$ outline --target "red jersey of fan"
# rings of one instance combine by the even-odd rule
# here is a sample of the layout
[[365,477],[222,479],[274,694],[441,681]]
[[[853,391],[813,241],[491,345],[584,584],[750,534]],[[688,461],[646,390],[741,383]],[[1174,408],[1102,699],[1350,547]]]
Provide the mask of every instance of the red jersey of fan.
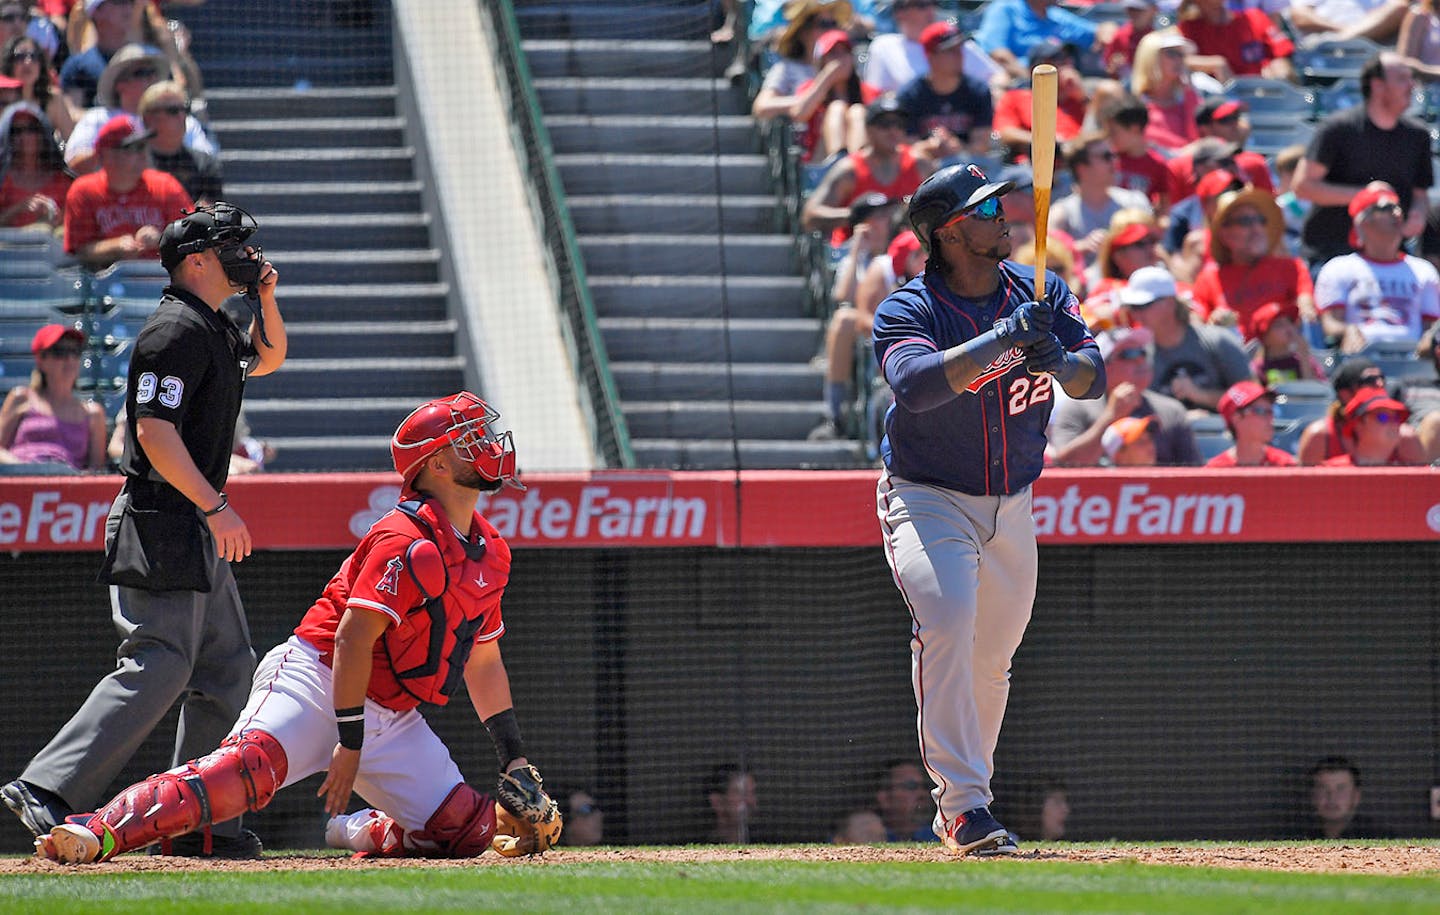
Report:
[[[193,200],[176,179],[168,173],[146,168],[135,187],[123,193],[116,193],[111,188],[104,169],[75,179],[65,199],[65,250],[73,255],[85,244],[131,234],[147,224],[160,229],[181,216],[181,210],[194,208]],[[148,256],[158,259],[159,253],[155,249]]]
[[1115,185],[1122,188],[1138,191],[1147,195],[1153,207],[1158,207],[1163,198],[1170,203],[1178,198],[1170,192],[1173,178],[1165,159],[1153,150],[1147,149],[1144,154],[1139,156],[1117,153],[1115,159]]
[[[512,566],[510,548],[492,525],[476,512],[465,538],[427,501],[418,510],[434,531],[449,581],[438,608],[427,602],[407,562],[411,545],[429,537],[413,519],[396,508],[377,521],[343,564],[295,630],[295,634],[318,649],[325,664],[332,664],[335,632],[346,609],[385,614],[391,624],[375,645],[367,696],[388,709],[407,710],[424,703],[443,704],[460,680],[472,645],[498,639],[504,632],[500,601]],[[444,634],[434,636],[437,623]]]
[[[997,133],[1007,128],[1018,128],[1028,131],[1032,130],[1033,114],[1033,91],[1027,88],[1015,88],[1003,93],[995,109],[992,121],[992,129]],[[1063,141],[1071,139],[1079,134],[1086,114],[1087,99],[1059,99],[1057,106],[1055,131],[1057,140]]]
[[1265,64],[1274,59],[1288,57],[1294,53],[1294,44],[1264,11],[1251,8],[1232,13],[1228,21],[1223,24],[1216,24],[1203,19],[1182,20],[1179,24],[1180,33],[1196,44],[1198,54],[1222,56],[1235,76],[1260,74]]
[[[1343,454],[1326,460],[1318,466],[1327,467],[1350,467],[1363,466],[1355,464],[1352,454]],[[1404,466],[1405,462],[1400,459],[1397,448],[1383,466]]]
[[[882,193],[892,199],[900,199],[915,192],[923,180],[916,160],[908,144],[897,147],[899,167],[896,177],[888,184],[881,184],[876,178],[867,159],[859,153],[851,153],[849,157],[853,170],[854,188],[845,206],[871,192]],[[838,247],[846,242],[851,234],[850,226],[842,225],[832,231],[831,244]]]
[[[1295,466],[1299,463],[1294,456],[1280,448],[1267,445],[1260,464],[1255,466],[1262,466],[1285,467]],[[1236,462],[1235,448],[1229,448],[1214,457],[1207,462],[1206,466],[1213,468],[1231,468],[1239,466]]]
[[1221,265],[1212,261],[1206,264],[1197,277],[1194,286],[1194,301],[1206,321],[1218,309],[1224,308],[1235,312],[1239,318],[1239,329],[1247,340],[1256,336],[1250,320],[1255,311],[1268,302],[1295,303],[1300,295],[1313,295],[1313,284],[1304,262],[1295,257],[1271,256],[1262,259],[1252,266],[1233,264]]
[[[1253,151],[1241,150],[1233,159],[1243,181],[1265,191],[1274,193],[1274,186],[1269,167],[1265,157]],[[1177,156],[1169,160],[1166,165],[1171,174],[1172,203],[1194,195],[1196,188],[1192,157],[1187,154]]]
[[[61,171],[55,171],[39,189],[32,191],[17,187],[11,175],[6,175],[0,186],[0,213],[38,194],[47,198],[54,204],[58,213],[62,213],[67,193],[73,179]],[[29,225],[37,221],[38,215],[28,211],[20,211],[8,225],[12,227],[21,227]]]

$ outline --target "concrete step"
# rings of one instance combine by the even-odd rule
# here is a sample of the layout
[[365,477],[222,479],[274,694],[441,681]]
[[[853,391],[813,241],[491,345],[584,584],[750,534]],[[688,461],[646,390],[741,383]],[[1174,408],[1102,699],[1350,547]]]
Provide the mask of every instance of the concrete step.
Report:
[[669,402],[625,402],[623,408],[631,439],[729,439],[737,436],[742,439],[801,440],[825,419],[826,410],[822,403],[782,402],[673,401]]
[[544,119],[555,153],[628,153],[638,151],[653,154],[751,153],[759,151],[759,141],[752,118],[747,115],[733,115],[718,117],[683,116],[659,117],[644,115],[553,115]]
[[386,397],[431,398],[462,390],[464,366],[461,356],[417,359],[388,358],[288,359],[282,370],[247,382],[247,395],[259,398],[310,398],[321,392],[330,392],[339,397],[358,398]]
[[224,88],[208,89],[205,96],[211,118],[224,120],[259,120],[283,112],[288,118],[333,118],[344,117],[387,118],[396,117],[398,90],[392,85],[382,86],[316,88],[301,90],[293,88]]
[[206,58],[202,65],[207,85],[234,87],[291,87],[302,91],[313,86],[350,87],[394,85],[393,59],[390,53],[371,50],[350,57],[336,58],[320,55],[300,55],[257,63],[256,59],[244,57]]
[[287,278],[298,284],[310,284],[341,280],[353,284],[435,282],[438,278],[440,252],[434,248],[419,249],[267,251],[267,256],[281,273],[282,279]]
[[393,83],[390,10],[389,3],[297,3],[292,0],[249,0],[243,5],[210,2],[198,5],[168,5],[167,14],[186,23],[192,35],[192,51],[204,74],[207,87],[289,86],[301,81],[311,84],[349,87]]
[[568,197],[568,204],[577,232],[581,234],[671,233],[678,234],[716,234],[720,229],[723,208],[723,230],[728,234],[761,234],[776,231],[779,218],[775,198],[764,195],[729,195],[718,198],[714,195],[597,195]]
[[723,364],[702,365],[690,363],[658,362],[612,362],[611,368],[623,402],[636,401],[706,400],[817,401],[823,396],[823,375],[806,364],[735,364],[728,367]]
[[294,250],[305,248],[312,250],[347,249],[422,249],[430,246],[429,230],[430,222],[427,213],[358,213],[341,217],[320,218],[312,215],[267,215],[255,239],[268,248]]
[[608,357],[613,362],[631,362],[660,358],[670,362],[805,363],[818,351],[823,330],[819,319],[737,319],[733,320],[666,318],[600,318],[599,324]]
[[418,401],[407,398],[376,397],[363,399],[341,398],[307,398],[283,400],[247,397],[244,404],[246,416],[257,437],[272,439],[278,436],[293,437],[326,435],[387,436],[392,434],[402,419],[418,405]]
[[633,274],[645,271],[664,273],[691,274],[746,272],[761,275],[784,275],[795,271],[793,243],[789,237],[776,235],[708,235],[690,236],[644,235],[592,236],[581,235],[579,241],[588,274]]
[[567,154],[553,157],[568,195],[639,194],[714,194],[718,192],[726,194],[761,195],[774,193],[764,155],[722,155]]
[[226,182],[226,193],[232,200],[245,201],[246,206],[261,222],[270,215],[285,214],[346,214],[380,212],[419,212],[423,210],[420,198],[421,184],[417,181],[367,182],[338,182],[234,182]]
[[522,36],[529,38],[576,39],[618,39],[705,38],[712,27],[711,13],[706,3],[651,4],[638,11],[634,2],[607,2],[596,1],[583,3],[526,3],[519,6],[516,13]]
[[405,146],[404,119],[399,117],[336,117],[292,118],[287,115],[283,117],[232,120],[212,119],[211,127],[217,135],[222,148],[234,150],[253,149],[269,151],[282,150],[309,150],[329,148],[392,148]]
[[[274,460],[266,464],[267,470],[277,472],[364,471],[388,471],[393,469],[389,445],[393,427],[388,434],[367,436],[338,434],[325,436],[284,436],[265,439],[277,451]],[[416,397],[416,404],[433,396],[454,393],[453,390]]]
[[434,321],[392,320],[386,321],[308,322],[287,320],[290,356],[303,359],[384,358],[454,356],[457,324],[454,320]]
[[281,265],[282,277],[278,295],[281,310],[287,320],[341,322],[391,319],[399,310],[407,318],[415,320],[441,320],[446,319],[448,283],[365,284],[358,287],[334,282],[338,277],[330,277],[328,282],[312,284],[296,284],[287,281]]
[[389,148],[318,148],[279,150],[241,149],[224,149],[219,155],[228,175],[252,182],[319,181],[401,181],[414,179],[414,147]]
[[801,317],[806,307],[804,279],[796,276],[756,276],[750,275],[710,276],[688,275],[676,276],[648,274],[628,276],[590,276],[588,284],[598,314],[605,317],[721,317],[727,315],[737,318],[775,317]]
[[522,42],[532,76],[536,78],[652,77],[665,79],[721,76],[731,59],[732,52],[729,47],[717,48],[708,41],[662,40],[604,40],[586,39],[567,41],[539,37]]
[[[735,444],[725,441],[658,439],[631,439],[638,466],[691,470],[768,469],[851,469],[871,466],[859,443],[851,441],[826,442],[742,440]],[[739,452],[738,467],[736,457],[737,447]]]
[[579,79],[565,77],[532,80],[545,115],[615,115],[688,116],[747,115],[751,107],[743,92],[723,79],[672,78],[661,81],[651,78],[601,78]]

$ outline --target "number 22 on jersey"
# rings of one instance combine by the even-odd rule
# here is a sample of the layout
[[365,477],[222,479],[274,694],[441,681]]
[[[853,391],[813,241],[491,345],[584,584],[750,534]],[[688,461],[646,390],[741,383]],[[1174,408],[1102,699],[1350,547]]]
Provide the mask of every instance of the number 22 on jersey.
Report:
[[1047,373],[1036,376],[1021,376],[1014,378],[1007,393],[1007,413],[1012,416],[1021,414],[1031,407],[1051,399],[1052,395],[1053,376]]

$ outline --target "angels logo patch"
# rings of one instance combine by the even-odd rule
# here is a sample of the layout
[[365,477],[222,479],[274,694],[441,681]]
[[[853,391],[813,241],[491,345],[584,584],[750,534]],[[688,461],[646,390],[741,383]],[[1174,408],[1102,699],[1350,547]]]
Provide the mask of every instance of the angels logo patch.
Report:
[[388,593],[392,595],[398,595],[398,587],[399,575],[405,566],[400,558],[396,557],[389,560],[387,564],[385,574],[375,588],[376,592]]

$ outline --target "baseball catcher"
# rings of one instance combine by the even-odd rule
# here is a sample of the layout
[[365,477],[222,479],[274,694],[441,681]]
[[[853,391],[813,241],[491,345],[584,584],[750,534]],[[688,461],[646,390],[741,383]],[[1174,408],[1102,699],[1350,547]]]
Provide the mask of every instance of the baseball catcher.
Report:
[[[401,423],[390,444],[395,467],[402,477],[402,502],[372,526],[288,639],[267,654],[255,674],[248,704],[218,750],[125,789],[95,814],[74,817],[36,839],[36,856],[71,864],[101,862],[127,851],[199,831],[208,843],[210,825],[265,806],[279,789],[320,771],[328,773],[318,792],[330,817],[326,840],[334,846],[382,856],[472,857],[491,849],[508,856],[543,853],[558,839],[562,825],[557,806],[545,793],[539,773],[526,757],[498,642],[504,631],[500,606],[511,563],[510,547],[476,510],[479,494],[508,485],[521,489],[510,432],[496,432],[497,413],[476,395],[464,392],[421,405]],[[449,752],[418,711],[421,702],[443,706],[462,684],[496,747],[500,773],[492,795],[467,785]],[[374,807],[344,816],[353,789]]]

